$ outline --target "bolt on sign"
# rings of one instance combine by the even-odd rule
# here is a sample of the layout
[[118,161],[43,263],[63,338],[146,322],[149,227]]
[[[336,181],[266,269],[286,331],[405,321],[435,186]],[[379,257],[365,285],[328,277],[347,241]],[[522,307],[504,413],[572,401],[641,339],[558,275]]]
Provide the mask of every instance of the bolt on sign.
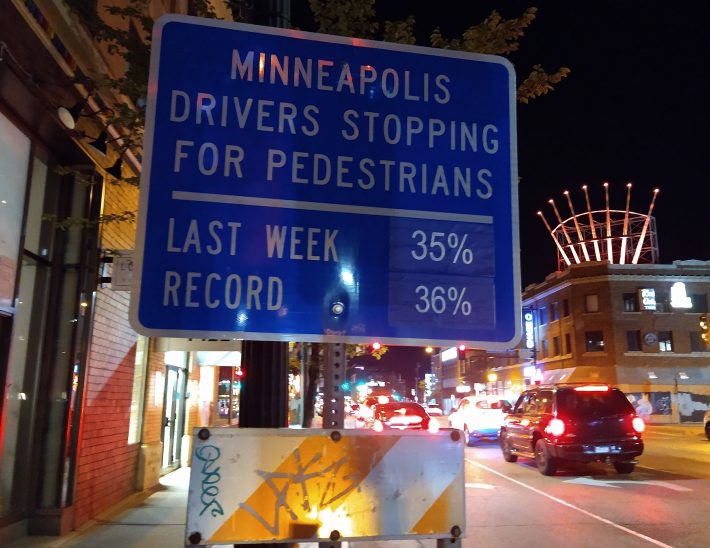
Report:
[[319,542],[376,539],[386,540],[428,538],[450,539],[465,536],[464,453],[463,439],[458,431],[441,431],[435,434],[404,432],[394,435],[354,430],[332,430],[255,429],[194,429],[185,544],[200,545],[266,542]]
[[137,332],[152,336],[227,339],[240,332],[250,339],[366,343],[376,338],[384,344],[452,346],[464,342],[467,346],[506,349],[514,346],[520,335],[520,292],[515,105],[515,75],[511,64],[501,57],[380,42],[171,15],[160,18],[154,26],[137,240],[136,282],[132,292],[131,321]]

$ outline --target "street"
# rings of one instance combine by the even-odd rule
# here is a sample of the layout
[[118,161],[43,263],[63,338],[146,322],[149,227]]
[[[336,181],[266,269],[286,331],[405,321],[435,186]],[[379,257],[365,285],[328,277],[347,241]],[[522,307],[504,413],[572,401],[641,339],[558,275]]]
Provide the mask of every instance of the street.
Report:
[[[710,444],[699,425],[648,426],[644,435],[645,449],[634,472],[628,475],[618,475],[611,466],[602,464],[580,465],[560,470],[554,477],[541,476],[531,459],[520,458],[517,463],[505,463],[497,442],[481,442],[465,449],[466,473],[466,535],[462,542],[463,547],[556,547],[643,546],[702,547],[710,545]],[[380,543],[365,542],[352,544],[364,548],[396,548],[398,541]],[[447,417],[437,417],[442,429],[448,426]],[[421,541],[427,548],[436,546],[435,540]],[[346,420],[346,427],[351,426],[350,420]]]
[[[689,426],[649,426],[645,434],[646,450],[634,472],[628,475],[617,475],[611,466],[596,464],[561,471],[550,477],[541,475],[530,460],[521,458],[516,464],[503,461],[497,442],[483,442],[465,449],[466,518],[463,548],[536,547],[640,547],[655,546],[681,548],[709,546],[708,519],[710,515],[710,444],[699,425]],[[79,547],[108,546],[142,548],[183,545],[189,469],[181,468],[161,479],[162,489],[146,498],[139,496],[115,514],[105,516],[91,526],[66,537],[29,537],[9,545],[14,548],[39,547]],[[344,548],[437,548],[435,539],[418,540],[343,542]],[[300,548],[317,548],[318,543],[302,543]],[[447,417],[438,419],[445,426]]]
[[527,458],[513,464],[504,462],[496,443],[487,443],[466,449],[466,483],[467,521],[465,546],[603,546],[648,546],[700,547],[709,545],[708,519],[710,513],[710,443],[700,430],[675,426],[649,427],[645,435],[646,451],[633,474],[617,475],[610,466],[595,464],[561,471],[552,477],[542,476]]

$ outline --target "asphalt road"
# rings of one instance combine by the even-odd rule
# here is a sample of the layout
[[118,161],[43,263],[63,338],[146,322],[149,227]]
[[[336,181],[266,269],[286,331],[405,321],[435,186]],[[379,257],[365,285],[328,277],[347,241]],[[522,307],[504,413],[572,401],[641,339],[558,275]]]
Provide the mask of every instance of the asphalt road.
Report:
[[[710,547],[710,442],[705,436],[700,425],[648,426],[644,435],[645,449],[634,472],[628,475],[618,475],[610,464],[579,465],[559,471],[552,477],[541,476],[531,460],[522,458],[515,463],[505,463],[497,442],[481,442],[465,449],[466,517],[465,538],[461,540],[463,548],[554,548],[649,547],[700,548]],[[398,548],[399,542],[351,542],[352,548]],[[421,548],[436,548],[436,541],[424,540],[417,543]],[[447,417],[438,417],[441,427],[448,427]],[[412,545],[401,543],[401,547]]]
[[517,463],[505,463],[496,443],[482,443],[466,450],[466,496],[467,512],[466,537],[462,546],[508,547],[523,546],[527,547],[630,547],[641,546],[710,547],[710,444],[699,427],[649,427],[645,436],[646,452],[640,458],[636,471],[629,475],[618,475],[611,466],[600,464],[579,466],[558,472],[554,477],[541,476],[530,460],[521,458]]

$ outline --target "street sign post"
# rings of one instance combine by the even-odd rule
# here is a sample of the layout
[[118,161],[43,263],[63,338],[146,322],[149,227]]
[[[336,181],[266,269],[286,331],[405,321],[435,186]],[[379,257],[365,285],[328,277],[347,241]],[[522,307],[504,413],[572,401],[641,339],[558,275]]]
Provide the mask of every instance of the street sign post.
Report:
[[376,337],[382,343],[443,346],[457,343],[503,349],[513,347],[520,335],[520,299],[514,71],[503,58],[168,15],[156,23],[151,64],[131,319],[137,332],[157,336],[366,343]]

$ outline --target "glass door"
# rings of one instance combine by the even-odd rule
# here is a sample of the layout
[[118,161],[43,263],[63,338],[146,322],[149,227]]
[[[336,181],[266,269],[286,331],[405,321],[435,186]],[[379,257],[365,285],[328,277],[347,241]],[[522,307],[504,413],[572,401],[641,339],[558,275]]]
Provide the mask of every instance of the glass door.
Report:
[[180,368],[168,365],[166,369],[166,376],[163,415],[163,431],[162,435],[163,451],[162,469],[167,470],[178,468],[180,464],[180,455],[182,436],[183,431],[185,375],[184,371]]

